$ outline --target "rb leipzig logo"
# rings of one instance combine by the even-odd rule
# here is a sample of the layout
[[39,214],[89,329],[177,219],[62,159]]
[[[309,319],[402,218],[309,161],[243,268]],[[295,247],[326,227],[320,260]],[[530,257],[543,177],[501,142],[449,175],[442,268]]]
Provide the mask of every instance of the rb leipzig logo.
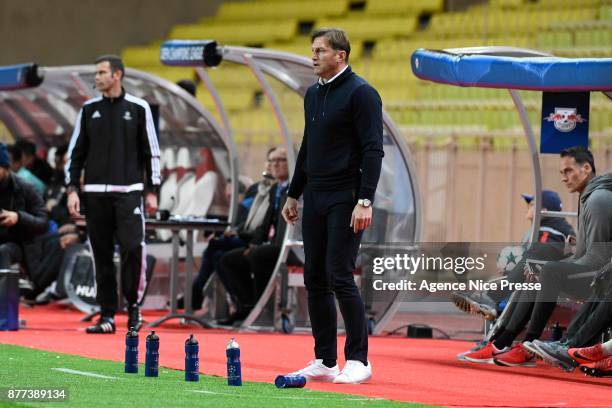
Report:
[[580,114],[578,114],[576,108],[555,108],[554,113],[550,113],[548,117],[544,117],[543,119],[549,122],[554,122],[554,126],[558,131],[563,132],[569,132],[575,129],[577,123],[581,123],[586,122],[586,119],[582,118]]

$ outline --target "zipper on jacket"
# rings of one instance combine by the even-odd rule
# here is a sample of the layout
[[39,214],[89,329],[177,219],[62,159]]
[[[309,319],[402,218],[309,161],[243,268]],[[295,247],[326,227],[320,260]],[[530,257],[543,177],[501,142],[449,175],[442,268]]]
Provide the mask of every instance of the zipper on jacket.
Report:
[[[326,117],[325,116],[326,99],[332,85],[330,84],[329,84],[325,92],[324,99],[322,106],[322,118]],[[317,95],[314,114],[312,118],[313,123],[314,122],[319,108],[319,102],[318,104],[319,99]],[[317,89],[320,89],[321,85],[317,84]]]

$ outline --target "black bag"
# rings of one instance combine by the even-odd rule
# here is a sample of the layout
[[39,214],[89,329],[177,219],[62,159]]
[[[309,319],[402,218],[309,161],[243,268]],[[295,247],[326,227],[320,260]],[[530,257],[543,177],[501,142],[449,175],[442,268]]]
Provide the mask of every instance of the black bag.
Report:
[[18,315],[19,305],[19,270],[13,269],[0,269],[0,330],[18,330],[19,326],[19,319]]
[[83,312],[88,313],[96,313],[99,309],[96,300],[96,290],[95,275],[92,256],[87,246],[83,244],[78,244],[73,246],[75,249],[65,256],[63,276],[64,287],[67,295],[73,305]]

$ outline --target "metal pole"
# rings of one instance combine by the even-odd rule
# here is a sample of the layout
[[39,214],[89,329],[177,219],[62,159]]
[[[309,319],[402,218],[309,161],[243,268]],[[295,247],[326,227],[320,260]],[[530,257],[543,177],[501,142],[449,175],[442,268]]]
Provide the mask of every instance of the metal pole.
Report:
[[447,175],[446,180],[447,188],[445,201],[446,223],[447,224],[446,231],[446,241],[451,242],[455,241],[455,212],[456,206],[452,204],[455,203],[455,193],[456,171],[456,159],[458,148],[456,138],[454,135],[447,147],[447,152],[448,156],[446,169]]
[[480,156],[478,172],[478,177],[479,181],[478,188],[478,192],[476,210],[476,241],[480,243],[483,233],[483,224],[482,219],[484,215],[485,201],[486,176],[487,158],[487,152],[489,148],[489,141],[482,138],[480,146]]
[[244,57],[247,67],[248,65],[262,87],[265,94],[271,105],[280,129],[283,140],[287,150],[288,165],[289,171],[289,179],[292,178],[296,160],[295,151],[285,116],[282,112],[277,96],[261,70],[250,54],[245,54]]
[[201,67],[196,67],[196,71],[198,75],[211,95],[217,111],[222,121],[226,140],[230,150],[230,162],[231,182],[232,192],[230,200],[230,205],[228,217],[230,224],[234,221],[234,217],[237,213],[239,189],[239,182],[238,178],[239,172],[238,154],[236,146],[233,139],[233,133],[227,112],[223,104],[219,94],[216,88],[212,82],[205,69]]
[[513,141],[510,155],[509,176],[510,196],[509,200],[510,206],[510,211],[508,219],[507,231],[508,235],[508,242],[512,241],[513,228],[514,222],[514,213],[516,174],[516,163],[517,147],[516,142]]
[[540,161],[534,134],[531,126],[523,103],[520,96],[516,90],[509,90],[510,94],[518,112],[529,148],[531,157],[533,171],[534,193],[534,203],[535,209],[529,243],[537,242],[541,218],[541,205],[542,183],[542,179]]

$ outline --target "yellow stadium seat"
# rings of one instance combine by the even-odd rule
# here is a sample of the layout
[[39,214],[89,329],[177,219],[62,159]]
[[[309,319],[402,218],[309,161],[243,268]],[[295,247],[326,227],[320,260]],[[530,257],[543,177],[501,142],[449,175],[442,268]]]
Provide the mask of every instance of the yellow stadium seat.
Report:
[[209,24],[177,25],[171,30],[170,39],[193,39],[197,40],[206,39],[213,39],[218,41],[223,44],[246,44],[263,43],[273,40],[288,40],[294,37],[297,32],[297,20],[284,20],[280,21],[238,22],[217,22]]
[[348,0],[292,0],[294,1],[272,2],[223,2],[220,7],[216,17],[220,20],[250,20],[255,17],[259,19],[275,19],[279,20],[286,19],[314,20],[323,16],[340,16],[346,13],[348,9]]
[[351,40],[360,40],[375,41],[389,37],[406,36],[414,32],[417,25],[417,21],[416,17],[408,16],[410,17],[393,17],[385,18],[381,17],[363,18],[327,19],[319,19],[316,23],[316,27],[338,27],[344,29],[348,33]]
[[410,14],[417,15],[426,12],[437,12],[442,11],[444,4],[444,0],[421,0],[417,1],[411,0],[371,0],[366,3],[365,12],[366,14],[377,15],[389,15]]

